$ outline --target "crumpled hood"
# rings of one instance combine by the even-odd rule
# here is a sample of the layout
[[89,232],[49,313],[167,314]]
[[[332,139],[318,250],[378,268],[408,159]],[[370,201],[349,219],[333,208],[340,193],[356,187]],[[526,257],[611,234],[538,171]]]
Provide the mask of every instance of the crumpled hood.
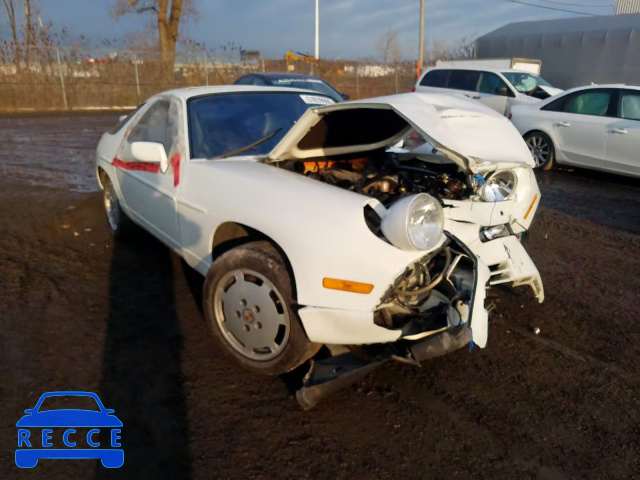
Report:
[[539,85],[538,88],[544,91],[550,95],[551,96],[553,96],[563,92],[564,90],[554,87],[550,87]]
[[456,95],[417,93],[395,95],[342,103],[308,110],[281,140],[266,159],[267,163],[290,160],[363,152],[392,146],[414,129],[439,151],[466,170],[476,172],[484,167],[498,164],[535,166],[532,157],[520,134],[506,118],[478,102]]

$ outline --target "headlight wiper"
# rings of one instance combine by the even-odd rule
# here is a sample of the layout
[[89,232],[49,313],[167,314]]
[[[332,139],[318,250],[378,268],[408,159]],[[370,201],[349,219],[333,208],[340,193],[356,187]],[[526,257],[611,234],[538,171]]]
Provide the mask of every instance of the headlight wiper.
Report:
[[265,136],[249,144],[239,148],[208,159],[209,160],[213,160],[225,158],[237,155],[246,151],[250,150],[259,145],[267,141],[272,138],[281,131],[282,131],[282,127],[280,127],[271,132]]

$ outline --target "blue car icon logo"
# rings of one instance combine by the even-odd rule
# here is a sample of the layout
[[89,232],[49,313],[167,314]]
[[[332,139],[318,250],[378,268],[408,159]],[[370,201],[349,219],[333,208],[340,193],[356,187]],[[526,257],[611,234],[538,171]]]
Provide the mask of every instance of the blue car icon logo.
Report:
[[[120,468],[124,462],[124,453],[121,447],[121,428],[124,424],[114,415],[114,410],[106,409],[99,398],[95,393],[76,391],[47,392],[41,396],[34,408],[25,410],[26,414],[17,422],[18,432],[18,447],[15,452],[15,464],[21,468],[34,468],[40,459],[100,459],[103,466],[107,468]],[[66,408],[80,403],[84,408]]]

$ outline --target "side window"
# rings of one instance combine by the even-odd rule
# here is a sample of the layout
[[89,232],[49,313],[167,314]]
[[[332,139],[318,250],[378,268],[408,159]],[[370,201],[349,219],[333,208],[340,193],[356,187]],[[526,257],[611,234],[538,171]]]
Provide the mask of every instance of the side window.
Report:
[[565,105],[568,97],[572,97],[569,95],[558,99],[541,108],[541,110],[548,111],[560,112],[564,112],[565,108]]
[[609,108],[609,104],[611,97],[611,91],[601,90],[590,90],[576,94],[568,99],[565,108],[565,112],[570,113],[597,116],[606,116]]
[[118,133],[131,119],[134,116],[144,107],[145,103],[143,103],[138,106],[132,111],[124,116],[124,117],[113,129],[109,131],[109,133],[114,134]]
[[449,74],[450,70],[432,70],[427,72],[423,78],[420,83],[421,86],[425,86],[445,88]]
[[243,76],[245,77],[241,77],[236,83],[238,85],[249,85],[252,83],[251,80],[252,77],[248,76]]
[[620,112],[619,117],[621,118],[640,121],[640,91],[631,91],[627,90],[621,92],[620,108]]
[[506,88],[509,95],[512,96],[512,94],[506,83],[497,75],[493,73],[487,72],[482,72],[480,80],[478,87],[478,92],[488,94],[499,95],[497,90],[500,88]]
[[471,91],[476,91],[478,85],[480,74],[482,72],[477,71],[457,70],[452,70],[448,81],[447,88],[453,89]]
[[140,141],[162,143],[168,157],[172,149],[174,137],[169,118],[170,102],[167,100],[157,100],[145,113],[132,130],[127,140],[129,144]]

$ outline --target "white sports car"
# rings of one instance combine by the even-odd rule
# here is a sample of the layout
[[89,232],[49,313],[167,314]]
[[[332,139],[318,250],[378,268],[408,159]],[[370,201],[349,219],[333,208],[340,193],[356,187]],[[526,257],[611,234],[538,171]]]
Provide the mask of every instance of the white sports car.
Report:
[[[222,349],[252,371],[270,374],[288,372],[315,354],[322,344],[345,345],[383,344],[394,358],[415,363],[471,343],[483,349],[488,341],[488,315],[484,303],[489,284],[528,285],[541,303],[544,296],[540,275],[519,240],[531,224],[540,199],[531,156],[522,138],[506,118],[471,100],[444,95],[414,93],[336,104],[326,96],[296,89],[224,86],[172,90],[153,97],[102,137],[97,149],[96,166],[109,224],[117,236],[126,233],[134,223],[155,235],[204,276],[203,309],[212,333]],[[421,140],[428,142],[413,150],[402,146]]]

